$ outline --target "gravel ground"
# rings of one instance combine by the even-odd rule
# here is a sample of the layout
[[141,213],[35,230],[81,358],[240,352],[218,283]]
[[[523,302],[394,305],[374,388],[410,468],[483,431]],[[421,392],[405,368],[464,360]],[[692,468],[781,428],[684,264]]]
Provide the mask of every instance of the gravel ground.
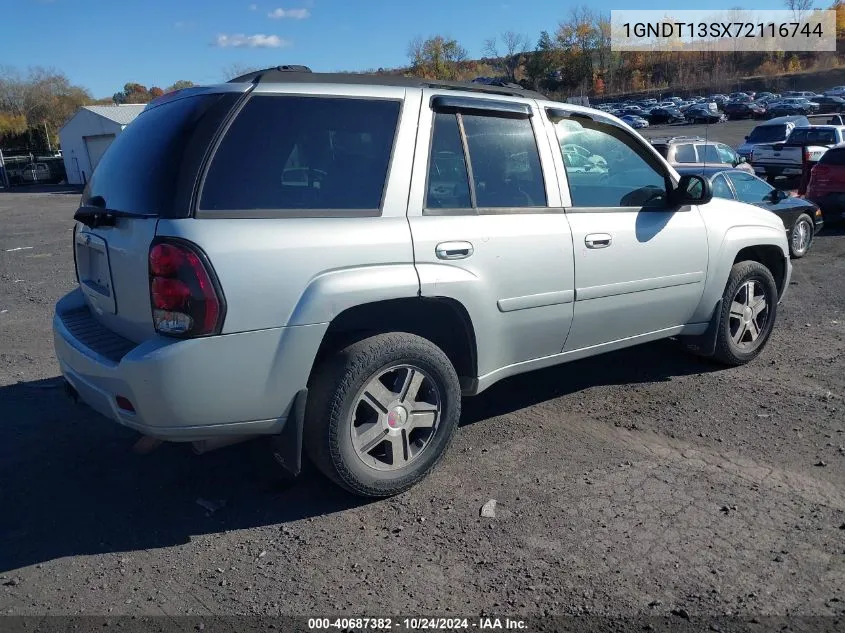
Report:
[[[147,456],[131,452],[137,436],[64,399],[52,350],[50,323],[54,300],[73,287],[70,219],[78,195],[0,193],[0,614],[208,615],[212,614],[407,615],[499,613],[505,615],[571,614],[689,616],[845,615],[845,313],[845,233],[831,229],[819,235],[809,256],[798,262],[771,341],[761,358],[742,368],[724,369],[686,354],[667,341],[513,378],[466,402],[463,425],[447,458],[423,484],[396,498],[371,503],[347,496],[310,469],[292,484],[280,477],[260,440],[196,457],[185,445],[164,445]],[[494,518],[481,518],[479,509],[491,498],[497,501]]]

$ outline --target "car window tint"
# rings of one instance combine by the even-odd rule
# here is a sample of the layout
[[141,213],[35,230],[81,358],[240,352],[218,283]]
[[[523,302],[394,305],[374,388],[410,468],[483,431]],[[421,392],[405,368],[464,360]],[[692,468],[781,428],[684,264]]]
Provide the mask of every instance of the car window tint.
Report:
[[773,187],[756,177],[746,173],[736,173],[728,175],[736,191],[737,199],[743,202],[752,203],[763,202],[766,197],[773,189]]
[[435,113],[434,118],[432,140],[429,158],[426,206],[430,208],[468,208],[472,207],[465,157],[456,115],[444,113]]
[[716,150],[720,157],[722,162],[727,163],[734,163],[739,158],[733,149],[726,145],[717,143],[715,144]]
[[481,208],[488,207],[542,207],[547,205],[544,180],[534,133],[530,120],[479,115],[461,114],[467,142],[477,206]]
[[734,196],[726,179],[723,175],[717,175],[712,182],[712,191],[714,197],[730,199],[734,199]]
[[277,210],[300,209],[374,210],[380,208],[400,109],[399,102],[390,100],[260,95],[251,98],[231,125],[213,159],[205,181],[200,208],[204,210]]
[[579,143],[593,153],[589,164],[576,164],[563,159],[573,207],[628,207],[661,206],[665,205],[666,181],[659,159],[631,134],[619,127],[593,122],[584,127],[578,122],[564,119],[555,124],[560,144],[566,144],[570,135],[579,134]]
[[698,157],[698,162],[719,163],[724,161],[714,145],[710,144],[700,144],[696,146]]
[[675,162],[680,163],[696,163],[697,159],[694,145],[686,143],[688,144],[680,144],[676,145],[675,154]]

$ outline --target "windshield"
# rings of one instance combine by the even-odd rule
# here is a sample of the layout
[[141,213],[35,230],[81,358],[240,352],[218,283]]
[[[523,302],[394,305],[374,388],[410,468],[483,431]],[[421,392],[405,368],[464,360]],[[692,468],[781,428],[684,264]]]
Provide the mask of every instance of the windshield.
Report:
[[767,125],[765,126],[759,126],[752,131],[747,140],[750,143],[763,143],[783,140],[786,136],[786,125]]
[[[192,96],[171,101],[144,111],[121,132],[108,148],[98,164],[83,193],[82,205],[98,206],[130,213],[172,216],[171,211],[176,203],[179,182],[192,181],[191,170],[197,170],[211,137],[236,97],[233,93]],[[187,205],[182,215],[188,215]]]

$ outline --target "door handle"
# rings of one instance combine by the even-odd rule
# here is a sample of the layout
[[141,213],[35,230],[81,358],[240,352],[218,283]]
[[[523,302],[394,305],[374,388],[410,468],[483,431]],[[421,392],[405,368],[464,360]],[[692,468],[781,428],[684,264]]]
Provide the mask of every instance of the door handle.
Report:
[[599,233],[597,234],[588,234],[585,238],[585,243],[587,248],[594,249],[605,248],[611,245],[612,241],[612,236],[609,234]]
[[470,242],[462,241],[444,242],[437,245],[435,251],[437,258],[445,260],[451,260],[467,258],[473,254],[474,250],[473,246]]

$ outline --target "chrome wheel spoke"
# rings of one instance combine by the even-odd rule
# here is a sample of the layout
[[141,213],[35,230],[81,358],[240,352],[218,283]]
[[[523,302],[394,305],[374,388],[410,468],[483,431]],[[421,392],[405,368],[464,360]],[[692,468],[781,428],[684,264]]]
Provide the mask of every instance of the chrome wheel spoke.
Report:
[[767,302],[765,297],[757,297],[752,305],[750,306],[752,310],[752,316],[755,318],[761,314],[767,307]]
[[731,305],[730,316],[736,318],[743,318],[744,314],[744,310],[745,306],[741,303],[734,300]]
[[390,443],[391,465],[395,467],[406,464],[409,460],[410,454],[407,437],[407,433],[404,431],[396,435],[390,436]]
[[404,403],[415,404],[421,387],[425,378],[422,372],[409,367],[400,392],[400,401]]
[[736,331],[732,336],[734,343],[740,344],[746,332],[747,327],[745,323],[741,322],[738,327]]
[[760,330],[756,322],[752,318],[748,323],[745,331],[749,334],[750,342],[756,341],[760,334]]
[[434,427],[437,420],[437,412],[434,408],[430,410],[417,410],[410,413],[408,424],[408,430],[409,432],[415,429],[429,429]]
[[368,453],[379,444],[383,442],[387,431],[382,424],[381,419],[379,419],[357,435],[353,435],[353,443],[357,449],[362,453]]
[[371,381],[367,386],[363,394],[365,399],[371,404],[381,413],[386,413],[392,401],[397,397],[385,387],[377,377]]

